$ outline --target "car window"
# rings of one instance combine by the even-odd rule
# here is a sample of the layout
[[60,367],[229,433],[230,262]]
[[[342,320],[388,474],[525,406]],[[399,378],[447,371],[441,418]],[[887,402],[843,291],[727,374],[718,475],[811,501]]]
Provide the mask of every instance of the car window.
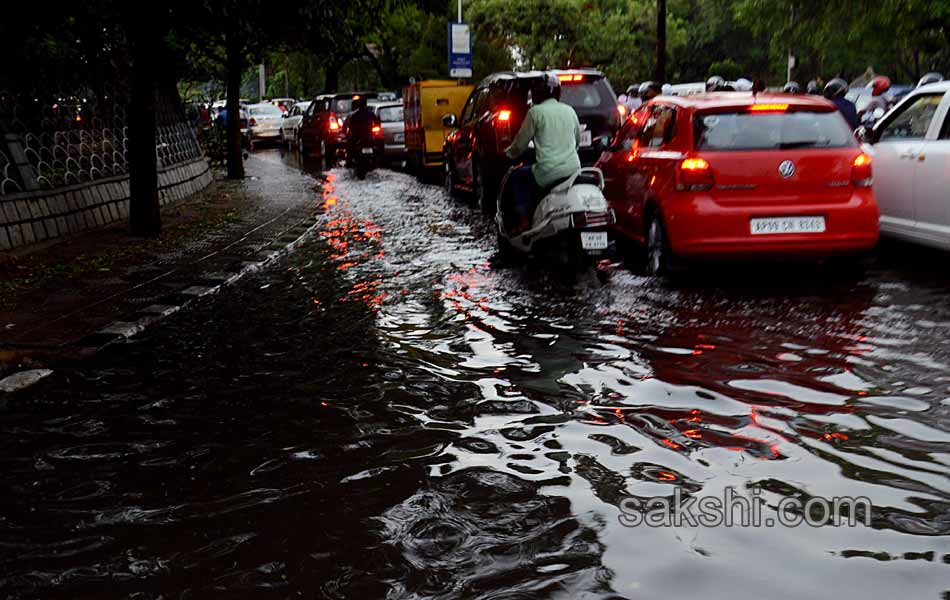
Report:
[[925,94],[916,97],[903,107],[901,112],[889,120],[881,130],[879,141],[894,140],[894,141],[924,139],[944,94]]
[[940,140],[950,140],[950,111],[944,116],[944,121],[939,137]]
[[385,123],[402,122],[403,120],[403,106],[393,106],[389,107],[381,107],[378,114],[381,122]]
[[483,115],[489,108],[489,93],[487,89],[482,89],[476,98],[473,113],[473,118],[477,119]]
[[276,116],[282,115],[283,113],[280,108],[271,104],[264,104],[266,105],[261,105],[249,107],[249,114],[253,115]]
[[660,105],[653,105],[648,115],[637,138],[639,147],[646,148],[656,148],[661,146],[668,142],[673,136],[675,124],[675,110],[671,107]]
[[633,114],[625,123],[618,134],[614,146],[614,151],[622,151],[631,150],[642,128],[642,124],[646,121],[650,112],[650,107],[642,107]]
[[461,116],[461,123],[464,125],[471,122],[474,109],[474,105],[477,98],[483,91],[483,89],[475,89],[469,97],[466,103]]
[[715,113],[700,113],[694,119],[694,131],[696,148],[710,150],[773,150],[799,148],[831,148],[852,147],[857,144],[848,125],[837,111],[824,112],[800,111],[755,113],[745,112]]

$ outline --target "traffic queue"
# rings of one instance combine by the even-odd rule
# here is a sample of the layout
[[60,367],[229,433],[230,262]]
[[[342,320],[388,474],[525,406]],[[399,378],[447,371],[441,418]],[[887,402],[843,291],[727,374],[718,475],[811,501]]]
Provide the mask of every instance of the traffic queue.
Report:
[[[950,251],[950,83],[932,73],[896,98],[888,78],[876,77],[868,83],[864,101],[843,80],[833,79],[821,88],[813,80],[804,89],[793,81],[771,92],[758,82],[713,77],[704,84],[661,85],[650,82],[632,86],[618,99],[603,73],[593,69],[493,73],[474,86],[439,80],[414,83],[404,89],[402,101],[362,92],[319,96],[298,109],[291,106],[278,137],[306,154],[317,153],[329,168],[344,156],[360,177],[387,159],[406,163],[423,180],[438,172],[449,195],[468,197],[496,222],[500,255],[543,254],[584,263],[615,248],[657,276],[703,261],[740,260],[818,260],[861,257],[876,246],[879,233]],[[370,136],[356,142],[348,122],[365,110]]]

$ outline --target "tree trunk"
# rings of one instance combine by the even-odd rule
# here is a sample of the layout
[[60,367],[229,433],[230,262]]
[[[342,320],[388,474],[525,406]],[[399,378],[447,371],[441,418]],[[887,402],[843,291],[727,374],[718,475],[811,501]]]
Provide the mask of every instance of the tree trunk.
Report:
[[240,99],[241,85],[244,63],[242,53],[242,45],[236,35],[230,34],[226,38],[227,86],[226,106],[227,116],[226,134],[227,146],[227,170],[229,179],[243,179],[245,175],[240,125]]
[[161,54],[162,37],[154,22],[144,15],[134,16],[131,29],[132,51],[131,93],[129,111],[129,179],[130,185],[129,224],[132,235],[151,237],[157,236],[162,232],[159,197],[156,146],[156,102],[157,80],[156,58]]
[[655,78],[656,82],[661,84],[666,82],[666,0],[657,0],[657,17],[656,40],[656,61]]
[[341,67],[335,62],[330,62],[326,68],[324,88],[324,93],[332,93],[337,91],[339,87],[339,72]]

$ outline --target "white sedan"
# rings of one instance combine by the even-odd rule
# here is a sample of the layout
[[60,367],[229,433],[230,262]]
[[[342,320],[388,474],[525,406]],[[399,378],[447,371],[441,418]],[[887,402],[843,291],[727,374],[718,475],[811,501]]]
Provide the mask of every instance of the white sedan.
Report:
[[280,137],[282,142],[289,144],[296,143],[305,112],[310,107],[311,101],[302,102],[296,103],[283,120],[280,129]]
[[869,144],[873,157],[874,189],[880,212],[880,228],[882,235],[901,239],[924,245],[950,250],[950,81],[920,87],[911,92],[870,130],[862,132],[860,137]]

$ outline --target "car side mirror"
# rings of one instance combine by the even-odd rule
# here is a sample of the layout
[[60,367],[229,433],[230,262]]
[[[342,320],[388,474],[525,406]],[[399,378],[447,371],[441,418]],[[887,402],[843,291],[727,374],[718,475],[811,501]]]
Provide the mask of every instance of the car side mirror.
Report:
[[869,128],[865,126],[860,126],[854,133],[855,138],[861,143],[872,144],[874,143],[874,134],[873,129]]
[[449,128],[454,128],[458,126],[458,120],[455,114],[445,114],[442,118],[442,122],[444,127]]

